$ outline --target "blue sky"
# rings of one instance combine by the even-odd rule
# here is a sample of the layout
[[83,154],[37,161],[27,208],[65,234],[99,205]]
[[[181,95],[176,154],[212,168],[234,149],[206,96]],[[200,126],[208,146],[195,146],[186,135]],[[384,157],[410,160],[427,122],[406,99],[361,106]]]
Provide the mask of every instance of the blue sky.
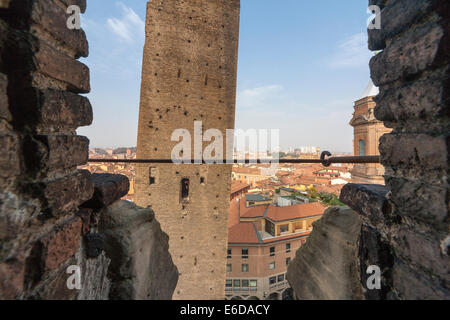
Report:
[[[370,79],[368,63],[372,54],[367,48],[366,22],[369,17],[367,10],[367,1],[355,0],[336,1],[328,0],[241,0],[241,15],[236,123],[237,128],[280,129],[280,147],[317,146],[334,151],[351,151],[353,133],[349,123],[353,110],[353,102],[360,97]],[[90,138],[92,147],[136,146],[136,142],[143,46],[146,0],[129,0],[117,1],[89,0],[87,13],[82,16],[83,26],[87,33],[90,49],[90,57],[81,60],[91,68],[91,89],[89,97],[94,109],[94,122],[92,126],[78,129],[78,133]]]

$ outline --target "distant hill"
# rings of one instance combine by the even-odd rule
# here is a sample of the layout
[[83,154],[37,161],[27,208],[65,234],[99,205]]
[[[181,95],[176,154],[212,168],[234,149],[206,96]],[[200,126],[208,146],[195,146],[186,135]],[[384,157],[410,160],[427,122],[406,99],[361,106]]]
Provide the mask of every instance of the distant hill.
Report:
[[114,150],[113,149],[113,154],[122,154],[126,153],[128,149],[131,149],[132,153],[135,153],[137,148],[135,147],[120,147],[122,148],[118,148]]
[[98,148],[94,148],[94,151],[96,154],[107,155],[107,153],[104,149]]

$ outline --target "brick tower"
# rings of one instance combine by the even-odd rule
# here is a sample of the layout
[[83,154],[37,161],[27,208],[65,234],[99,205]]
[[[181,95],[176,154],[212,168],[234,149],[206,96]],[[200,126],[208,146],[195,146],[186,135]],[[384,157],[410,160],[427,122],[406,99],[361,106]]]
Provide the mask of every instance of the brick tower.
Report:
[[[374,113],[374,109],[376,105],[373,98],[378,95],[378,89],[371,81],[360,99],[356,100],[354,107],[355,111],[349,125],[354,126],[354,155],[358,156],[379,155],[379,143],[381,136],[392,131],[384,126],[383,122],[375,119]],[[351,172],[354,183],[379,184],[385,184],[383,175],[384,173],[384,167],[380,164],[356,164]]]
[[[187,129],[194,138],[194,121],[202,121],[204,132],[211,128],[219,129],[225,136],[225,129],[234,129],[235,117],[236,83],[240,4],[239,0],[152,0],[147,3],[146,39],[144,51],[137,149],[137,157],[141,159],[170,159],[173,147],[179,142],[170,141],[173,131],[180,128]],[[231,165],[158,164],[154,165],[138,165],[136,169],[136,189],[135,200],[138,205],[152,207],[163,229],[170,236],[170,252],[181,275],[173,299],[224,299],[226,270],[227,229],[231,176]]]

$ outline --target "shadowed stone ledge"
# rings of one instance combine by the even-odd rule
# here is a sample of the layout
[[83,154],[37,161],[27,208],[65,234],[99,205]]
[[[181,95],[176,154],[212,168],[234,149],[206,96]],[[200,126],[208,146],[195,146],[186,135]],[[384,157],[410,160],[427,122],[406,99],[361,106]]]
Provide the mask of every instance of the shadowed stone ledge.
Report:
[[361,228],[361,221],[359,215],[349,208],[343,207],[333,207],[326,210],[322,218],[313,224],[314,229],[306,243],[297,251],[295,259],[289,265],[287,275],[290,284],[299,300],[340,300],[363,299],[363,290],[360,283],[358,260],[358,245]]
[[382,223],[386,220],[386,216],[391,210],[387,197],[388,191],[385,186],[380,185],[360,184],[348,184],[343,187],[340,196],[340,201],[347,205],[369,221],[374,225]]
[[124,196],[128,193],[130,186],[129,180],[126,176],[122,175],[112,174],[92,174],[92,180],[94,184],[94,194],[93,198],[84,204],[83,207],[90,208],[97,210],[105,207],[110,205]]

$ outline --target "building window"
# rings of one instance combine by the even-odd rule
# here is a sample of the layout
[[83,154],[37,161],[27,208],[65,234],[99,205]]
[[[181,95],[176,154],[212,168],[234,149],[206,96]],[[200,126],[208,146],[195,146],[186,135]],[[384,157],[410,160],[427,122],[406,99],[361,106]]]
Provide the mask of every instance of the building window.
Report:
[[276,283],[276,277],[273,277],[269,278],[269,284],[272,285]]
[[250,280],[250,287],[255,288],[257,287],[257,280]]
[[366,145],[364,140],[359,140],[359,156],[365,156],[366,154],[366,153],[365,149]]
[[205,184],[205,179],[206,178],[202,177],[200,179],[200,184],[203,184],[201,185]]
[[273,256],[275,256],[275,247],[270,247],[270,254],[271,258]]
[[149,170],[149,185],[153,185],[158,183],[158,169],[153,167],[150,167]]
[[234,280],[233,282],[233,286],[236,287],[241,287],[241,281],[239,280]]
[[233,281],[231,280],[226,280],[226,287],[232,287],[233,285]]
[[249,265],[247,264],[242,264],[242,272],[245,272],[243,273],[249,272]]
[[231,259],[232,257],[232,249],[228,248],[227,251],[227,259]]
[[228,273],[232,272],[232,264],[227,264],[227,269],[226,269]]
[[286,253],[290,253],[291,251],[291,245],[292,244],[288,243],[286,245]]
[[275,262],[271,262],[269,265],[269,269],[272,270],[276,269],[275,268]]
[[189,200],[189,186],[190,182],[189,179],[185,178],[181,180],[181,200],[184,201]]
[[242,259],[248,259],[249,251],[248,249],[242,249]]
[[291,260],[291,258],[286,258],[286,266],[288,266]]
[[281,226],[280,227],[280,232],[283,233],[288,232],[289,230],[289,225],[283,225]]
[[284,274],[280,275],[279,274],[277,281],[279,282],[283,282],[284,280]]
[[270,234],[270,235],[275,236],[275,224],[274,224],[271,222],[267,220],[266,219],[265,227],[265,231]]
[[249,280],[242,280],[242,287],[246,288],[247,287],[248,289],[249,285]]

